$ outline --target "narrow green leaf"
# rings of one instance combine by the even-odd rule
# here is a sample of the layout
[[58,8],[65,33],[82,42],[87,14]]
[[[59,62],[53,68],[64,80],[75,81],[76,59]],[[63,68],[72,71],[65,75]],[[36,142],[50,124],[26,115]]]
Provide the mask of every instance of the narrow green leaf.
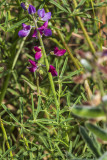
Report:
[[13,30],[19,26],[23,23],[27,22],[28,20],[28,18],[25,18],[20,21],[16,23],[12,26],[9,26],[11,27],[7,29],[7,32],[9,32]]
[[19,122],[15,117],[10,111],[3,103],[2,105],[1,105],[4,109],[10,116],[15,122],[19,123]]
[[41,96],[39,96],[38,101],[37,109],[34,116],[34,119],[36,119],[41,109]]
[[50,0],[49,2],[54,5],[58,8],[64,12],[69,13],[66,9],[61,6],[60,4],[53,0]]
[[85,124],[88,129],[98,137],[102,140],[107,141],[107,132],[103,129],[95,125],[88,122]]
[[4,157],[10,153],[10,151],[17,149],[16,148],[16,146],[13,146],[5,152],[0,159],[0,160],[4,159]]
[[84,4],[86,0],[81,0],[77,7],[76,8],[76,9],[79,8]]
[[89,107],[85,106],[73,106],[75,107],[70,107],[71,112],[76,115],[83,118],[101,118],[105,120],[105,114],[101,107],[95,107],[89,106],[91,107],[87,106]]
[[60,156],[62,157],[62,160],[65,160],[64,156],[62,152],[57,144],[55,144],[56,147]]
[[38,88],[31,82],[30,82],[28,78],[23,75],[21,75],[22,80],[23,80],[30,86],[32,90],[36,90]]
[[94,144],[93,140],[90,138],[85,128],[81,126],[80,126],[79,130],[81,135],[87,144],[90,149],[94,155],[98,158],[102,155],[101,154],[98,150]]
[[64,64],[61,71],[60,77],[62,77],[65,71],[67,65],[68,59],[68,58],[67,56],[64,62]]

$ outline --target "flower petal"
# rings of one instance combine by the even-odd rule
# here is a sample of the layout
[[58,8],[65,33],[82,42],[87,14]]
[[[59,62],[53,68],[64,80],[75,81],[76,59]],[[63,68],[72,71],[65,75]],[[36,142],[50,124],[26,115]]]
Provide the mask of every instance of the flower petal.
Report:
[[38,52],[42,50],[37,46],[34,46],[34,50]]
[[33,34],[32,37],[36,37],[37,39],[37,30],[35,29]]
[[31,60],[28,61],[30,62],[32,66],[30,67],[26,67],[28,68],[30,72],[35,72],[35,69],[36,71],[38,67],[37,66],[35,61]]
[[107,56],[107,49],[106,49],[104,50],[103,51],[102,56]]
[[39,8],[38,13],[39,17],[43,18],[45,14],[45,12],[44,8],[40,9]]
[[36,72],[34,71],[38,68],[34,67],[26,67],[28,68],[30,72]]
[[44,21],[49,21],[47,20],[51,19],[51,12],[48,12],[47,14],[46,12],[43,18],[40,19]]
[[37,67],[36,62],[32,60],[29,60],[29,62],[30,62],[32,66]]
[[21,5],[21,7],[25,10],[26,10],[25,3],[22,2]]
[[42,57],[42,53],[40,52],[36,52],[35,57],[36,60],[38,60]]
[[60,50],[56,47],[55,46],[54,53],[56,56],[61,56],[65,54],[66,52],[66,50],[64,49],[60,49]]
[[28,31],[23,29],[18,32],[19,37],[25,37],[29,35],[30,31],[29,29]]
[[36,8],[32,5],[29,5],[28,12],[30,14],[34,14],[36,12]]
[[54,66],[50,65],[48,73],[49,72],[51,72],[52,76],[57,76],[58,75],[56,70]]
[[48,27],[48,21],[47,21],[43,24],[44,28],[46,28]]
[[51,29],[44,29],[44,35],[47,36],[51,36],[52,34],[52,33]]
[[31,28],[31,26],[29,25],[25,25],[27,24],[22,23],[22,26],[24,30],[30,30]]
[[54,54],[58,52],[59,51],[58,47],[55,47],[54,50]]

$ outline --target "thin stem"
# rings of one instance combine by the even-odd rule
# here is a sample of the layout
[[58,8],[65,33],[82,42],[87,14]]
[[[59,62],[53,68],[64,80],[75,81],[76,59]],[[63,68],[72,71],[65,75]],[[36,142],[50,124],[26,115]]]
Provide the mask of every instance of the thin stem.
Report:
[[[6,131],[3,124],[1,117],[0,116],[0,121],[1,127],[3,134],[4,137],[6,141],[7,148],[10,149],[10,147],[7,136]],[[13,155],[11,150],[10,152],[10,156],[12,160],[13,160]]]
[[[63,35],[60,30],[58,30],[56,25],[55,24],[56,30],[57,32],[60,39],[61,39],[62,43],[66,49],[69,55],[69,56],[73,62],[76,68],[79,69],[81,68],[81,65],[77,58],[75,58],[71,52],[71,50],[66,43],[64,38]],[[86,83],[88,87],[88,91],[87,88],[85,88],[87,92],[88,96],[89,94],[91,98],[92,93],[90,87],[88,83],[88,80],[86,80],[85,83]],[[51,20],[54,25],[55,23],[55,21],[53,20]],[[49,11],[46,5],[46,9],[48,13]],[[83,74],[82,70],[81,73]],[[87,86],[85,85],[84,85],[85,87]]]
[[[79,18],[81,17],[76,16],[77,19],[83,32],[86,39],[89,45],[92,52],[95,57],[96,57],[95,52],[96,52],[94,47],[93,46],[92,42],[91,41],[85,28],[81,19]],[[73,0],[74,5],[75,9],[77,7],[77,3],[76,0]]]
[[[75,58],[72,53],[71,50],[66,43],[62,33],[61,31],[57,29],[57,26],[56,24],[55,26],[56,28],[55,28],[57,32],[60,39],[61,39],[62,43],[66,49],[69,55],[69,56],[73,62],[77,69],[80,69],[79,63],[78,59]],[[48,7],[47,9],[47,5],[46,7],[45,5],[47,12],[49,12]],[[54,24],[55,24],[55,21],[53,20],[50,21]]]
[[[49,64],[45,50],[45,48],[40,34],[38,30],[37,30],[38,34],[38,36],[42,50],[44,60],[45,60],[46,69],[48,73],[48,76],[50,83],[54,98],[56,107],[57,107],[57,110],[59,108],[59,104],[57,98],[54,84],[53,79],[51,73],[48,72],[49,68]],[[33,18],[35,25],[36,29],[38,28],[37,23],[35,20],[34,16]],[[59,121],[59,117],[57,117],[58,122]]]
[[[10,67],[10,71],[6,77],[6,79],[3,84],[3,86],[1,90],[0,99],[0,108],[2,103],[2,102],[5,96],[9,81],[11,74],[11,72],[14,68],[20,53],[23,46],[26,38],[24,38],[20,46],[20,48],[16,54],[15,53],[15,57],[13,57],[11,61],[12,61],[12,63]],[[3,134],[6,140],[6,144],[8,149],[10,149],[10,147],[7,136],[4,126],[0,115],[0,120],[1,128],[3,132]],[[13,155],[11,150],[10,152],[10,155],[13,160]]]
[[11,74],[11,72],[14,68],[20,53],[24,44],[26,38],[24,38],[23,41],[22,41],[19,49],[15,55],[12,59],[11,61],[12,63],[9,70],[10,70],[10,71],[6,77],[6,78],[2,86],[3,86],[1,90],[0,99],[0,107],[1,105],[1,104],[5,96],[8,85]]

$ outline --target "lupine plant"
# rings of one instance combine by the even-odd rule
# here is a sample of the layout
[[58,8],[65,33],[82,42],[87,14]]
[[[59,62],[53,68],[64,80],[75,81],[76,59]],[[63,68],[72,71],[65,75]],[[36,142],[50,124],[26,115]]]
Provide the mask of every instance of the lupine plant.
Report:
[[107,15],[106,12],[106,8],[107,2],[98,0],[94,1],[78,0],[47,0],[33,1],[23,0],[10,1],[3,0],[0,4],[1,11],[0,16],[0,78],[1,76],[0,85],[1,88],[0,93],[0,160],[27,160],[86,160],[84,159],[93,160],[107,160],[107,63],[106,22]]

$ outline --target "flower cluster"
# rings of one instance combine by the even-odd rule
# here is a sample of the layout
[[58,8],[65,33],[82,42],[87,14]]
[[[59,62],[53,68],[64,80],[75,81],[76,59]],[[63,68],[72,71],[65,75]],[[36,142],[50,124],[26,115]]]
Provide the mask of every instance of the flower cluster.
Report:
[[[35,58],[36,62],[32,60],[29,60],[29,61],[31,65],[31,67],[28,67],[28,68],[30,72],[34,72],[38,69],[38,65],[37,61],[42,57],[42,53],[40,48],[36,46],[34,46],[34,50],[36,51],[35,56]],[[54,49],[54,55],[56,56],[60,56],[65,55],[63,54],[67,51],[65,49],[61,49],[59,50],[56,46]],[[52,75],[53,76],[57,76],[58,75],[56,70],[54,66],[50,65],[49,68],[48,73],[49,71]]]
[[[47,36],[51,36],[52,34],[51,28],[50,30],[48,27],[48,20],[51,19],[51,12],[46,13],[44,9],[42,8],[37,11],[38,16],[36,20],[35,20],[37,24],[38,19],[43,20],[41,21],[45,21],[42,26],[38,27],[40,28],[35,28],[32,37],[34,37],[38,38],[38,31],[40,34],[42,38],[43,35]],[[34,46],[35,54],[35,61],[31,60],[29,60],[29,61],[31,65],[30,67],[26,67],[28,68],[30,72],[34,72],[39,68],[38,61],[42,56],[42,52],[41,48],[37,47],[39,46]],[[23,23],[22,25],[23,29],[18,32],[19,37],[26,37],[28,36],[30,32],[33,27],[34,26],[28,25],[27,25]],[[28,8],[25,4],[26,3],[21,3],[21,7],[25,10],[27,10],[29,14],[33,15],[33,18],[36,12],[36,8],[30,4]],[[53,52],[55,56],[61,56],[65,54],[66,50],[64,49],[60,49],[60,50],[56,47],[55,47]],[[49,68],[48,72],[49,72],[53,75],[51,76],[56,76],[58,75],[56,70],[54,66],[50,65]]]
[[[39,31],[41,36],[44,34],[46,36],[51,36],[52,34],[51,28],[50,30],[48,27],[48,20],[51,19],[51,12],[45,13],[45,10],[43,9],[39,9],[37,13],[38,13],[38,18],[43,21],[45,21],[45,22],[41,27],[37,28],[35,28],[34,32],[32,36],[32,37],[36,37],[37,39],[37,31]],[[22,25],[23,29],[19,31],[18,35],[21,37],[27,37],[29,35],[30,31],[32,28],[32,26],[28,25],[27,25],[23,23]],[[34,15],[36,12],[36,8],[34,7],[35,6],[29,5],[28,9],[28,13],[32,15]],[[21,7],[25,10],[27,10],[27,9],[24,3],[21,3]]]

